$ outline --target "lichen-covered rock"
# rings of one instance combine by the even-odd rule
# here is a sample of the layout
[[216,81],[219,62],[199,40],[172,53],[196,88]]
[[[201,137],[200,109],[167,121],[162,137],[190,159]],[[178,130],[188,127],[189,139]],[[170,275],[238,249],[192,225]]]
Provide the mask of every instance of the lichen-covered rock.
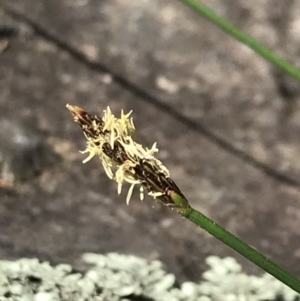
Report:
[[208,257],[207,262],[212,268],[203,274],[204,281],[199,284],[187,282],[177,287],[175,276],[166,272],[163,268],[163,264],[159,261],[149,261],[133,256],[111,253],[106,255],[88,254],[83,255],[84,260],[91,268],[85,273],[74,272],[70,265],[63,264],[53,267],[47,262],[40,262],[36,259],[21,259],[17,261],[0,261],[0,301],[88,301],[115,301],[124,300],[187,301],[252,301],[275,300],[281,297],[281,300],[292,301],[299,297],[296,293],[272,277],[266,274],[261,277],[251,276],[242,273],[240,265],[232,258],[221,259],[217,257]]

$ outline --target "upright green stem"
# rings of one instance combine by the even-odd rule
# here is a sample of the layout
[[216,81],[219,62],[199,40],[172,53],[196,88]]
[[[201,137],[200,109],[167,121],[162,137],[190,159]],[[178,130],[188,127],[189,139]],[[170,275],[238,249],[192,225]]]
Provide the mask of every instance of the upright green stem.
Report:
[[177,210],[180,214],[194,223],[198,226],[202,228],[212,235],[255,264],[297,292],[300,293],[300,280],[298,279],[263,255],[242,241],[234,235],[227,231],[215,222],[210,219],[198,211],[193,208],[189,205],[187,200],[182,196],[172,191],[168,194],[177,206]]
[[300,70],[282,58],[277,55],[269,49],[261,44],[256,40],[245,33],[223,18],[219,16],[206,6],[200,3],[199,0],[179,0],[215,24],[220,28],[244,44],[248,46],[261,56],[281,69],[298,80],[300,80]]
[[182,215],[211,234],[245,257],[282,282],[300,294],[300,280],[295,277],[286,271],[266,257],[248,245],[232,234],[204,215],[192,208],[182,213]]

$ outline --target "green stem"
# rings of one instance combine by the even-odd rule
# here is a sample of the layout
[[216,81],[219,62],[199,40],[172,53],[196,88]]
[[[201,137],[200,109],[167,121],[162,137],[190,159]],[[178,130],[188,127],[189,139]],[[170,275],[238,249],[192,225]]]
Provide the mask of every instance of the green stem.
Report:
[[266,257],[245,243],[235,236],[207,217],[201,213],[192,208],[182,213],[182,215],[211,234],[245,257],[282,282],[300,294],[300,280],[295,277],[286,271]]
[[241,30],[236,27],[232,24],[216,14],[210,9],[206,6],[200,3],[199,0],[179,0],[215,24],[220,28],[244,44],[248,46],[261,56],[281,69],[298,80],[300,80],[300,70],[282,58],[277,55],[269,49],[261,44],[256,40],[245,33]]
[[256,250],[245,243],[238,238],[234,235],[227,231],[215,222],[196,210],[189,206],[187,200],[183,197],[173,191],[170,191],[169,195],[177,207],[177,211],[183,216],[191,221],[218,239],[261,268],[300,294],[300,280],[276,264]]

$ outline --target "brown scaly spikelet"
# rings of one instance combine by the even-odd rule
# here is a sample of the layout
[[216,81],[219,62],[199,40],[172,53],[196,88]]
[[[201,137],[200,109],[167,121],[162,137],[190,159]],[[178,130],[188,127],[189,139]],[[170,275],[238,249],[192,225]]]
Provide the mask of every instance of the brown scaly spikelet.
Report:
[[164,204],[173,208],[181,209],[174,202],[170,196],[170,192],[174,192],[183,197],[182,193],[171,178],[168,169],[157,159],[153,156],[158,150],[156,143],[149,149],[136,142],[131,138],[135,128],[131,117],[130,119],[131,112],[125,115],[122,110],[120,118],[116,118],[111,112],[109,107],[104,111],[104,115],[101,119],[97,116],[89,114],[79,107],[67,104],[67,107],[72,114],[76,123],[78,123],[87,139],[87,149],[81,153],[89,153],[88,157],[82,162],[86,163],[95,155],[99,157],[102,162],[105,172],[109,178],[116,181],[118,185],[118,194],[120,194],[123,183],[127,182],[131,184],[126,200],[128,205],[135,184],[140,186],[140,198],[143,199],[144,195],[144,187],[152,197],[160,199]]

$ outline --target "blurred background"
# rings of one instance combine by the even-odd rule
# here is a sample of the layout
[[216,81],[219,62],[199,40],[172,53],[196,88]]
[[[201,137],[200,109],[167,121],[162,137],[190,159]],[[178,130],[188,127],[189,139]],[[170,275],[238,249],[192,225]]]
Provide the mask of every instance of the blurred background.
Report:
[[[235,256],[249,273],[262,273],[259,269],[239,256],[214,238],[148,196],[142,203],[136,190],[129,207],[125,204],[126,188],[121,196],[117,195],[116,184],[106,177],[100,161],[96,158],[84,165],[80,162],[86,157],[78,152],[85,148],[85,138],[65,107],[67,103],[78,105],[88,111],[99,115],[109,105],[117,117],[121,110],[132,110],[139,137],[148,147],[156,141],[160,150],[158,157],[169,168],[172,177],[194,207],[210,217],[296,275],[300,277],[300,142],[299,83],[280,72],[249,49],[233,39],[177,1],[165,0],[0,0],[0,259],[16,259],[22,257],[36,257],[54,264],[64,262],[82,268],[80,257],[84,252],[106,253],[113,252],[138,255],[146,258],[162,260],[169,271],[175,273],[179,280],[200,280],[201,272],[207,269],[204,260],[208,255]],[[240,0],[206,0],[202,2],[296,65],[300,66],[300,2],[291,0],[257,0],[249,2]]]

